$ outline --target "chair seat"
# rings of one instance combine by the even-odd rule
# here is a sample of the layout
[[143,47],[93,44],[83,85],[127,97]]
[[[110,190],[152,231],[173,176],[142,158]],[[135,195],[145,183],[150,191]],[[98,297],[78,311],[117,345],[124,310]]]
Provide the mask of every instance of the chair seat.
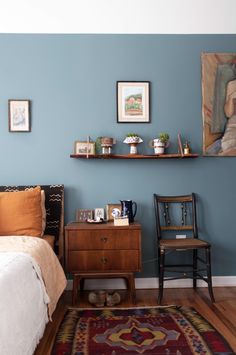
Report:
[[206,248],[210,247],[210,244],[207,242],[199,239],[193,238],[186,238],[182,239],[165,239],[160,240],[160,244],[159,244],[161,249],[189,249],[202,248]]

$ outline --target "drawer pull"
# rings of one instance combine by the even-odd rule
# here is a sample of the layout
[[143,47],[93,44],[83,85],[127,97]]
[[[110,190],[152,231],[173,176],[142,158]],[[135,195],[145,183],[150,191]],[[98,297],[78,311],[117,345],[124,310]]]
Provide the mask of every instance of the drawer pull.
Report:
[[101,241],[105,243],[107,242],[108,238],[106,237],[101,237]]
[[102,256],[101,261],[103,264],[107,264],[108,261],[107,258],[103,257]]

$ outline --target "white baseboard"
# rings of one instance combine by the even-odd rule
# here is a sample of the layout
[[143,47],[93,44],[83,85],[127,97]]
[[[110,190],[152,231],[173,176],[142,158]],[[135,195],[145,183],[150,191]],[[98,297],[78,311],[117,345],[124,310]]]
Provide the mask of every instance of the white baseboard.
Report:
[[[126,288],[124,279],[90,279],[85,281],[85,289],[89,290],[102,289],[124,289]],[[212,279],[213,287],[219,287],[236,286],[236,276],[213,276]],[[136,289],[154,289],[158,288],[158,278],[135,278],[135,285]],[[192,279],[181,279],[179,280],[171,280],[165,282],[165,288],[187,288],[192,287]],[[203,281],[199,280],[198,283],[198,287],[207,287],[207,283]],[[72,280],[68,280],[67,285],[67,290],[72,290]]]

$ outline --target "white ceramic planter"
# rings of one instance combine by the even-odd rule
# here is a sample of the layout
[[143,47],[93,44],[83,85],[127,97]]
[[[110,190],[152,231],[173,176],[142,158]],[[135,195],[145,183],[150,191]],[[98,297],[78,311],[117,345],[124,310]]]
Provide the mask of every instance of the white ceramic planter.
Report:
[[137,154],[137,144],[129,144],[130,146],[130,154]]
[[164,154],[165,147],[161,146],[158,146],[154,147],[154,154],[158,155],[163,154]]
[[157,138],[150,141],[150,147],[154,148],[154,154],[158,155],[163,154],[164,154],[165,148],[169,145],[167,144],[166,144],[160,141],[161,140]]
[[138,144],[143,142],[143,141],[140,137],[136,136],[132,137],[126,137],[124,141],[122,142],[128,144],[129,144],[130,148],[130,154],[135,154],[139,153],[137,151],[137,146]]

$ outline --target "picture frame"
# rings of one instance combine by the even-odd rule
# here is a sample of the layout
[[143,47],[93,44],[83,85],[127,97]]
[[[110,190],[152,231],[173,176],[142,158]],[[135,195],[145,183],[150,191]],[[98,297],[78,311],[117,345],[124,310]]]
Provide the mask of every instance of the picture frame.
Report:
[[116,87],[117,99],[117,123],[150,123],[150,81],[117,81]]
[[76,214],[76,222],[80,222],[82,223],[87,221],[87,219],[93,219],[93,210],[91,209],[77,209]]
[[94,155],[95,153],[95,142],[83,141],[75,141],[74,146],[74,154],[79,155]]
[[113,221],[114,219],[113,215],[112,214],[112,213],[114,209],[118,209],[120,212],[121,214],[121,204],[108,204],[105,206],[106,214],[106,220],[109,221]]
[[31,130],[30,113],[30,100],[24,99],[9,99],[8,102],[8,120],[9,132],[30,132]]
[[104,220],[105,217],[104,208],[95,208],[94,213],[94,217],[95,221],[98,217],[99,220],[99,218]]

